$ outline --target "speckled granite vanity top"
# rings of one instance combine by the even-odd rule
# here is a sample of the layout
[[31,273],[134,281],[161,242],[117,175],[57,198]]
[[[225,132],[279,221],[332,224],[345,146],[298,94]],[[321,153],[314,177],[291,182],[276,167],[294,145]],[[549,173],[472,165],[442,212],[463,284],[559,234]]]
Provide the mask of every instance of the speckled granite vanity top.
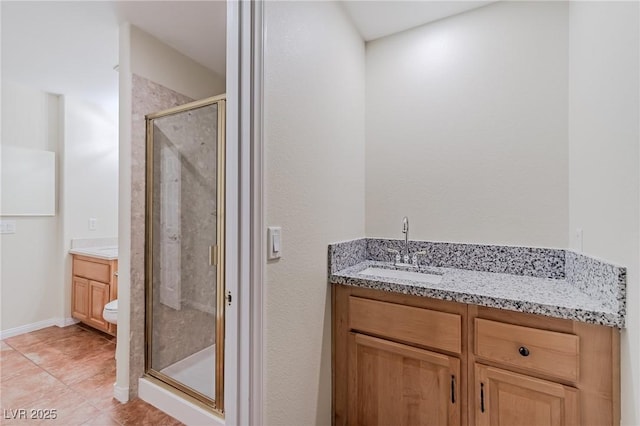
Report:
[[438,282],[421,282],[411,279],[360,274],[366,268],[375,267],[390,268],[393,263],[393,254],[388,252],[388,248],[399,250],[403,247],[403,242],[396,240],[372,239],[360,239],[329,245],[329,283],[356,286],[498,308],[623,328],[625,324],[626,304],[626,269],[593,258],[569,251],[554,249],[409,241],[409,252],[426,251],[427,255],[421,256],[420,267],[422,271],[443,276]]

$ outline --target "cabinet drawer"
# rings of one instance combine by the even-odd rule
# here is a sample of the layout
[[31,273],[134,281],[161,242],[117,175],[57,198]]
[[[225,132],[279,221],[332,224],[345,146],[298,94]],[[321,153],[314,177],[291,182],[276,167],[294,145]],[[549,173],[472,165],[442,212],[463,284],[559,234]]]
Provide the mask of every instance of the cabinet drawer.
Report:
[[475,354],[489,360],[570,381],[577,382],[579,375],[579,337],[575,335],[544,330],[475,318]]
[[110,283],[110,266],[107,264],[92,262],[80,259],[74,259],[73,264],[73,274],[82,277],[92,280],[106,283]]
[[355,330],[406,342],[413,343],[458,354],[461,353],[461,316],[457,314],[447,313],[420,308],[350,296],[349,301],[349,329]]

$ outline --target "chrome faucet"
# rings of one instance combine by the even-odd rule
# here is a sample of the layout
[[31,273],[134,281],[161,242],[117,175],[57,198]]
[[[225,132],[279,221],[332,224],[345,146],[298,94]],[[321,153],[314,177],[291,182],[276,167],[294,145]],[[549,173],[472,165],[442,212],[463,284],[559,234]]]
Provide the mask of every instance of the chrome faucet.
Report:
[[419,269],[418,256],[421,255],[426,255],[426,251],[421,251],[415,252],[411,257],[409,254],[408,240],[409,228],[409,222],[408,217],[404,216],[402,224],[402,232],[405,238],[403,254],[400,253],[400,251],[394,249],[388,248],[387,251],[395,254],[394,261],[394,267],[408,267],[415,268]]
[[408,243],[409,227],[409,221],[407,216],[406,215],[403,219],[402,228],[402,232],[404,235],[405,239],[404,254],[403,259],[404,263],[408,263],[409,259]]

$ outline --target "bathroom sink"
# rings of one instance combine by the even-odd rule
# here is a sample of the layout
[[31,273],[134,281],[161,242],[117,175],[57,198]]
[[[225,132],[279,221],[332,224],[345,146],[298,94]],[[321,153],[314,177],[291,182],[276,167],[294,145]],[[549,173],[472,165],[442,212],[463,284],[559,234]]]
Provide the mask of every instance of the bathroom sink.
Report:
[[437,284],[441,282],[444,273],[434,272],[423,272],[399,270],[376,267],[369,267],[358,273],[360,275],[387,278],[391,278],[415,281],[424,283]]

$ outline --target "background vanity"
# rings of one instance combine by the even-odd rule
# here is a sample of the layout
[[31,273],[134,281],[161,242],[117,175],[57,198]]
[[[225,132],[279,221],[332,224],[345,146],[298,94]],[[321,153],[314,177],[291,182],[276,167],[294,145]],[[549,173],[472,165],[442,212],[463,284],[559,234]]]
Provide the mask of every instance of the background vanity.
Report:
[[72,274],[71,313],[73,318],[96,329],[112,335],[116,335],[117,325],[107,322],[102,315],[106,305],[110,302],[117,299],[118,293],[118,254],[117,239],[98,239],[93,242],[89,240],[73,240],[71,245],[75,245],[70,251],[72,258]]

